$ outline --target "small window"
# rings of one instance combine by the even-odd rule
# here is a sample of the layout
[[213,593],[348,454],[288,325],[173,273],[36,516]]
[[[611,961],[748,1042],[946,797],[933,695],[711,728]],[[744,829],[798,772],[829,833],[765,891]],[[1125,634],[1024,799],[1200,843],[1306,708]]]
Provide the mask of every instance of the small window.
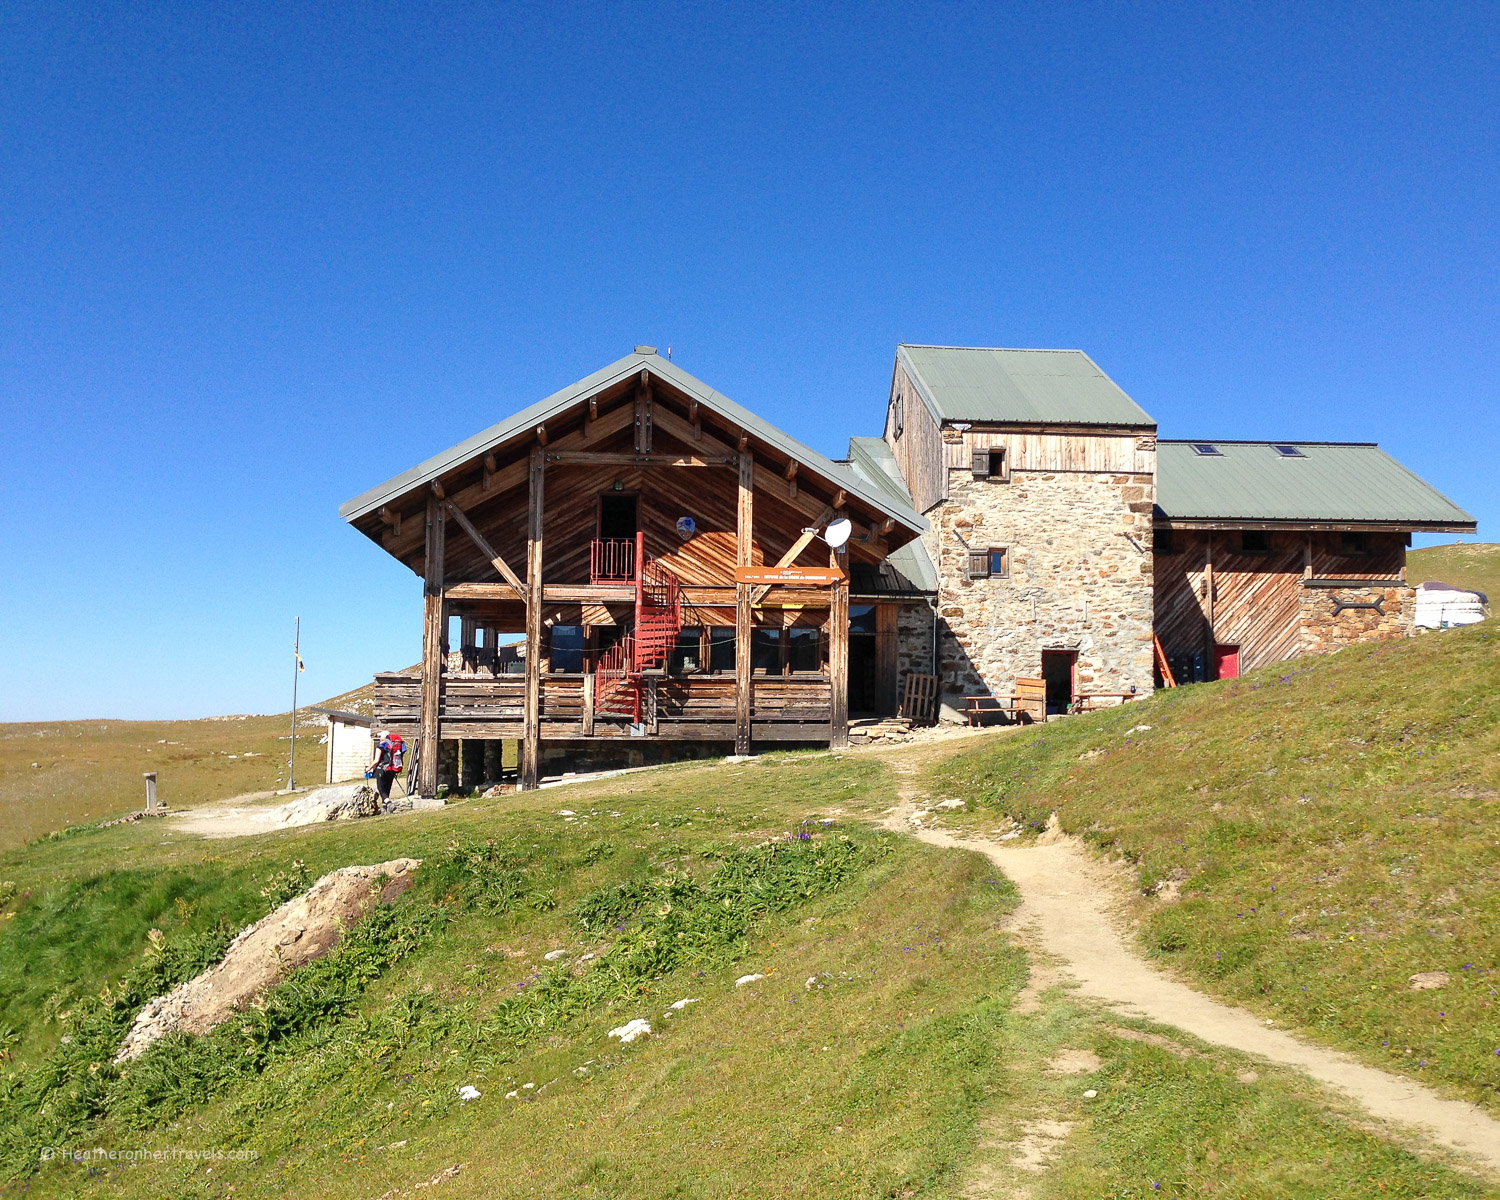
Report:
[[698,626],[686,626],[679,630],[677,642],[670,654],[668,662],[668,672],[673,675],[696,674],[702,670],[702,629]]
[[1272,548],[1270,531],[1261,530],[1246,530],[1241,532],[1241,552],[1248,555],[1265,555],[1270,553]]
[[988,550],[989,564],[989,577],[1008,577],[1008,551],[1004,548],[992,548]]
[[821,657],[820,630],[813,628],[794,628],[786,631],[788,647],[788,669],[790,673],[817,673],[821,671]]
[[873,634],[877,632],[877,621],[875,605],[856,605],[849,608],[850,622],[849,626],[851,634]]
[[1303,458],[1307,456],[1297,447],[1293,445],[1273,445],[1273,449],[1277,455],[1283,458]]
[[974,479],[1008,482],[1010,477],[1008,461],[1008,457],[1004,449],[980,448],[971,451],[971,473]]
[[1341,554],[1345,556],[1362,556],[1369,553],[1368,535],[1361,532],[1343,532],[1340,536],[1340,544]]
[[1192,450],[1196,455],[1208,457],[1217,456],[1223,456],[1221,451],[1215,444],[1192,444]]
[[967,561],[966,575],[969,580],[988,578],[990,573],[990,556],[987,550],[976,550],[972,549],[968,552]]
[[734,673],[736,668],[736,630],[732,627],[712,627],[709,631],[709,670],[713,673]]
[[1174,532],[1171,528],[1158,528],[1153,531],[1153,551],[1159,554],[1170,555],[1176,552]]
[[550,670],[555,673],[582,673],[584,656],[584,628],[580,625],[554,625],[551,632]]

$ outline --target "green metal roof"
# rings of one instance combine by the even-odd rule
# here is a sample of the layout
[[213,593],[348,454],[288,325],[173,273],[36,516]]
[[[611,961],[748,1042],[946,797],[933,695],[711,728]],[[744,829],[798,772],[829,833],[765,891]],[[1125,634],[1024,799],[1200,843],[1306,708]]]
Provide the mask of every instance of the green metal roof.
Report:
[[931,411],[940,421],[982,423],[1051,424],[1154,428],[1156,422],[1123,391],[1083,351],[902,345],[898,346],[897,356]]
[[[862,564],[856,564],[854,586],[856,595],[937,592],[937,575],[923,541],[915,539],[891,552],[878,572],[864,573]],[[910,507],[911,498],[890,446],[882,437],[856,437],[850,439],[848,467],[851,474],[879,488],[897,502]]]
[[485,453],[646,368],[735,425],[830,481],[847,481],[845,489],[916,533],[927,529],[927,520],[913,510],[909,499],[894,498],[890,492],[850,472],[846,464],[836,464],[686,372],[648,347],[633,353],[507,418],[498,424],[425,461],[340,506],[340,517],[352,522],[400,496]]
[[[1367,523],[1462,532],[1475,530],[1475,519],[1374,444],[1162,440],[1158,442],[1157,515],[1158,519],[1303,523]],[[1218,453],[1202,454],[1195,447],[1211,447]],[[1298,452],[1289,456],[1277,451],[1281,446]]]

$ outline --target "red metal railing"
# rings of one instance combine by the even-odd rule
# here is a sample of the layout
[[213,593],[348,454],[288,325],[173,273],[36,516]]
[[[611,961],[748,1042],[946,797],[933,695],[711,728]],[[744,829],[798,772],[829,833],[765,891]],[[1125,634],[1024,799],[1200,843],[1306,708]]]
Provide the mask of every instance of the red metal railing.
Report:
[[590,559],[590,583],[595,584],[618,583],[630,583],[635,581],[637,539],[595,539],[591,542]]
[[[595,668],[594,712],[598,715],[641,721],[643,689],[642,673],[664,668],[676,643],[681,627],[681,598],[679,581],[673,572],[645,554],[643,533],[638,532],[634,544],[610,539],[595,539],[591,549],[591,576],[594,583],[634,581],[636,593],[634,632],[602,654]],[[631,570],[624,580],[607,572],[619,569],[623,562],[640,570]],[[619,548],[628,547],[628,556]]]

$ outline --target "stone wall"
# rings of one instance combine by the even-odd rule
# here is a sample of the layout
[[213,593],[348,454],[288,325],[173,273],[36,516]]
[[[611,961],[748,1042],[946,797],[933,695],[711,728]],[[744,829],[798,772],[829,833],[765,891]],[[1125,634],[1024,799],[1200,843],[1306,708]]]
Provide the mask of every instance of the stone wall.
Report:
[[[1415,589],[1402,587],[1302,588],[1299,600],[1300,620],[1300,638],[1299,653],[1327,653],[1361,642],[1390,640],[1412,636],[1415,631]],[[1339,600],[1366,604],[1380,600],[1381,608],[1346,608],[1336,614],[1335,609]]]
[[[945,717],[953,719],[963,712],[963,696],[981,693],[1010,694],[1017,677],[1040,677],[1042,650],[1076,650],[1079,691],[1152,691],[1153,554],[1154,474],[1014,470],[1009,482],[973,478],[969,471],[949,470],[949,497],[926,512],[931,526],[923,538],[940,576],[939,649]],[[1009,554],[1008,578],[968,579],[968,545],[974,549],[1005,547]]]
[[925,600],[902,603],[898,608],[897,627],[897,698],[898,706],[904,689],[906,676],[911,673],[932,674],[932,652],[933,610]]

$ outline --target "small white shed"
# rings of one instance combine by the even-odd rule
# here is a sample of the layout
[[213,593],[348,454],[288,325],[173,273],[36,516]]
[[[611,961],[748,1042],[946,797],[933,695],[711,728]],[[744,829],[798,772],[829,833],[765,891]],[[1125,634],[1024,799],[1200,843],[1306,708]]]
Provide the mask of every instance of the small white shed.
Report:
[[373,718],[347,711],[315,708],[327,721],[326,746],[326,783],[330,784],[362,778],[373,757]]

